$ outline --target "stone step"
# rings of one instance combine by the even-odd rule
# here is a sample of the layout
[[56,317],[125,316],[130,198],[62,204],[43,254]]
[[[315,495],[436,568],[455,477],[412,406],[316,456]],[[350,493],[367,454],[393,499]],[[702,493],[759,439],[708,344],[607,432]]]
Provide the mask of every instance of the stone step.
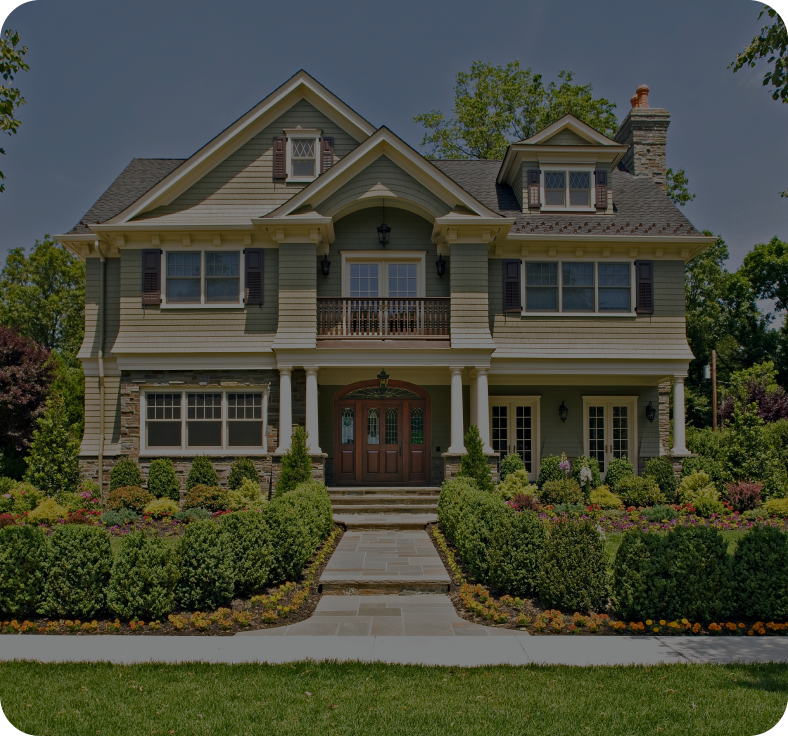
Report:
[[409,496],[398,496],[382,494],[373,496],[369,495],[361,496],[334,496],[329,493],[332,505],[348,505],[357,506],[373,504],[396,505],[411,505],[415,506],[428,505],[436,505],[439,499],[439,495]]
[[403,514],[340,513],[334,512],[334,521],[343,524],[348,531],[369,531],[373,530],[390,531],[424,530],[427,524],[438,522],[436,513]]
[[370,496],[372,497],[381,495],[392,496],[414,497],[427,496],[438,496],[440,492],[440,487],[382,487],[374,488],[352,487],[339,487],[329,486],[328,490],[330,497],[359,497]]
[[356,576],[322,575],[319,584],[319,590],[324,595],[398,595],[405,594],[450,593],[450,580],[448,575],[440,575],[409,578],[404,576],[395,578],[388,576],[368,576],[360,577]]
[[418,514],[437,513],[437,503],[414,505],[378,504],[356,505],[332,504],[332,508],[335,514]]

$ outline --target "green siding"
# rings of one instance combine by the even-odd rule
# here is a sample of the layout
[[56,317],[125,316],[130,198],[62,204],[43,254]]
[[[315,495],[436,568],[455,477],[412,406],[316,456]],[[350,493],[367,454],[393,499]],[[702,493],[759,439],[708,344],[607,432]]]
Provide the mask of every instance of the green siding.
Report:
[[274,349],[289,348],[307,348],[316,346],[316,271],[308,267],[309,262],[314,263],[317,247],[313,244],[283,244],[279,251],[279,319],[277,332],[274,344]]
[[483,243],[477,244],[452,244],[451,249],[452,255],[451,288],[451,348],[464,347],[492,347],[489,326],[488,285],[488,268],[487,245]]
[[685,317],[685,281],[684,262],[675,260],[665,261],[655,260],[653,272],[654,282],[654,316]]

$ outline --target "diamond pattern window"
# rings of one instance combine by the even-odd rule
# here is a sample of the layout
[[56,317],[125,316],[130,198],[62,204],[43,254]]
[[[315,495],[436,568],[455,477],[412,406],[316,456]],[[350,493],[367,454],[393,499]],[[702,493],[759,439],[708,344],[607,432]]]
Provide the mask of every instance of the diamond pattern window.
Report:
[[314,177],[316,174],[316,143],[315,139],[293,139],[291,151],[291,173],[293,177]]

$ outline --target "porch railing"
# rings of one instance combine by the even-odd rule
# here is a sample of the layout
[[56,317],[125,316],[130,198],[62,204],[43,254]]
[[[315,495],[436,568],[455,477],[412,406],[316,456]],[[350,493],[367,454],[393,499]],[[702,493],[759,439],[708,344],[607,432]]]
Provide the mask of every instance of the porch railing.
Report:
[[317,297],[317,339],[396,339],[447,340],[450,336],[450,298],[349,298]]

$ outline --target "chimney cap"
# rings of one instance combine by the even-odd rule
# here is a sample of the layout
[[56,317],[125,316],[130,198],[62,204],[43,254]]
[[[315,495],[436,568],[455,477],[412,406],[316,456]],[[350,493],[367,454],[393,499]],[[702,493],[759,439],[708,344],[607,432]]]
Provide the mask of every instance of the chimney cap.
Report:
[[649,108],[648,96],[649,94],[649,88],[647,84],[642,84],[637,87],[636,93],[630,100],[632,108]]

